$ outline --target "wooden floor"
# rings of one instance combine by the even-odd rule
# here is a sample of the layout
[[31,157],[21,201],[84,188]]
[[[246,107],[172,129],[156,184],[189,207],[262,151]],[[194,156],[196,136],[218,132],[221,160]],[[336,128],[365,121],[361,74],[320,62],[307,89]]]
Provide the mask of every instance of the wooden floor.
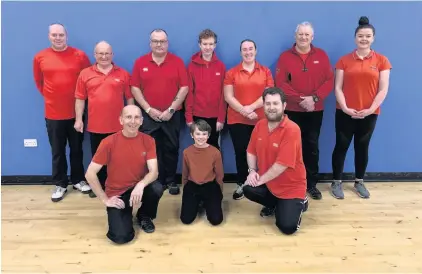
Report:
[[324,196],[322,201],[310,201],[309,211],[304,214],[300,231],[292,236],[285,236],[279,233],[274,224],[274,218],[264,219],[259,216],[260,206],[246,200],[234,201],[231,197],[234,184],[225,184],[225,197],[223,203],[226,221],[219,227],[211,227],[203,217],[190,226],[182,225],[178,219],[182,196],[164,195],[160,203],[155,234],[138,233],[132,244],[120,246],[112,245],[105,236],[107,225],[105,207],[97,200],[71,190],[62,202],[53,204],[50,200],[52,186],[2,186],[2,272],[55,272],[79,273],[100,272],[118,273],[127,272],[147,273],[156,272],[176,273],[237,272],[305,272],[361,273],[375,272],[422,273],[422,183],[367,183],[372,196],[369,200],[360,199],[351,190],[352,184],[346,184],[345,200],[336,200],[328,194],[329,184],[319,184]]

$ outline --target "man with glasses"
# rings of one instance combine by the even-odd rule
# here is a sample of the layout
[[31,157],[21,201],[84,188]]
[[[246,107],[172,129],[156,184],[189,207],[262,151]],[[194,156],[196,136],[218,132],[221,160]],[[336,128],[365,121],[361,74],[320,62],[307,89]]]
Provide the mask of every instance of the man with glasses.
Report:
[[[84,129],[83,116],[85,105],[85,100],[88,100],[88,121],[87,130],[90,134],[91,150],[94,156],[102,140],[108,136],[121,130],[122,126],[117,118],[125,105],[124,98],[126,99],[128,105],[134,105],[134,100],[131,93],[129,84],[130,74],[124,69],[119,67],[113,63],[113,53],[111,45],[103,40],[96,45],[94,50],[95,64],[83,70],[79,76],[76,87],[75,95],[76,99],[75,107],[76,113],[76,120],[74,124],[74,129],[82,134]],[[98,174],[99,181],[104,191],[107,175],[106,166],[103,166]],[[96,197],[94,192],[90,192],[90,197]]]
[[188,77],[186,68],[182,59],[168,51],[169,43],[167,33],[161,29],[156,29],[151,32],[150,37],[150,42],[151,52],[138,58],[135,62],[132,73],[130,85],[132,93],[137,103],[141,107],[144,119],[143,125],[141,131],[152,136],[155,140],[157,145],[157,153],[159,172],[159,180],[164,187],[169,188],[169,193],[173,195],[179,194],[180,190],[175,181],[179,152],[179,136],[181,123],[180,110],[183,103],[188,92]]

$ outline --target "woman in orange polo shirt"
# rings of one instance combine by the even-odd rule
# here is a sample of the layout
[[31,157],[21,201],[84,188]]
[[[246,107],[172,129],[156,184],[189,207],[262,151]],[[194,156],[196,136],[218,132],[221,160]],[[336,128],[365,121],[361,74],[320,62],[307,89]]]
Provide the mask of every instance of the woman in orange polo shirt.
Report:
[[369,198],[370,194],[363,183],[363,179],[368,163],[368,151],[370,140],[372,136],[380,110],[380,106],[384,100],[388,91],[390,71],[392,67],[388,59],[380,53],[376,52],[371,48],[375,35],[375,30],[374,26],[370,24],[367,17],[360,17],[359,24],[355,31],[355,42],[357,47],[353,52],[341,57],[336,66],[335,94],[337,101],[337,107],[335,119],[336,135],[336,144],[332,156],[333,182],[331,186],[331,193],[335,198],[343,199],[344,195],[342,185],[342,176],[345,158],[352,139],[354,136],[355,166],[355,180],[354,189],[361,198]]
[[248,166],[246,156],[246,151],[254,126],[260,119],[264,118],[262,95],[265,88],[274,86],[274,81],[270,69],[260,64],[256,60],[257,47],[254,41],[247,39],[241,42],[240,47],[242,62],[228,71],[226,74],[224,82],[224,93],[225,99],[228,104],[227,119],[227,125],[232,141],[235,153],[238,182],[239,186],[233,194],[233,199],[237,200],[243,198],[243,191],[240,186],[246,181],[248,174]]

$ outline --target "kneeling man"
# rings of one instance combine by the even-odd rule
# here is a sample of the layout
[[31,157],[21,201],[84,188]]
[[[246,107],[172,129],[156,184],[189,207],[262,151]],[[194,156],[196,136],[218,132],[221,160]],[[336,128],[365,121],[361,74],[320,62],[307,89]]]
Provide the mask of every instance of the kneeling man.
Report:
[[307,210],[308,204],[306,193],[306,170],[303,162],[302,155],[301,135],[300,128],[283,113],[286,106],[286,99],[285,95],[281,89],[274,87],[265,90],[263,94],[264,109],[266,118],[259,121],[254,128],[247,150],[247,160],[249,168],[249,174],[243,188],[245,197],[264,206],[260,213],[262,217],[272,216],[275,212],[276,218],[276,224],[283,234],[293,234],[299,229],[302,213]]
[[[142,123],[141,109],[134,105],[129,105],[123,108],[120,118],[123,130],[113,134],[102,140],[88,168],[86,175],[89,184],[96,195],[107,206],[108,222],[109,228],[107,236],[111,241],[121,244],[130,242],[134,237],[132,210],[135,205],[142,203],[136,215],[140,226],[146,233],[154,233],[155,227],[152,221],[156,216],[159,201],[163,194],[163,186],[157,181],[158,175],[158,170],[155,141],[152,137],[138,131]],[[107,165],[108,175],[105,185],[105,192],[103,191],[97,176],[103,165]]]

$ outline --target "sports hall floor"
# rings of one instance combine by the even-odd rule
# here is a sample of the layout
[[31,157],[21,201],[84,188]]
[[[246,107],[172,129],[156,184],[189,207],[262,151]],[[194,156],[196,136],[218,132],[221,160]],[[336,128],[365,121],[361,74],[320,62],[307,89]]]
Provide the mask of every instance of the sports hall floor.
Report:
[[312,273],[422,273],[422,183],[398,183],[366,183],[373,196],[368,200],[359,199],[352,191],[352,184],[345,184],[345,200],[336,200],[328,194],[329,184],[325,183],[318,185],[324,196],[322,201],[310,200],[309,210],[304,215],[300,230],[295,236],[285,236],[279,233],[274,224],[274,218],[264,219],[259,216],[260,206],[246,200],[234,201],[231,197],[235,184],[225,184],[223,205],[226,220],[220,227],[210,227],[203,216],[191,226],[182,225],[178,219],[182,195],[174,196],[165,193],[159,206],[158,217],[155,221],[156,231],[152,234],[139,233],[131,244],[120,246],[112,245],[105,236],[107,223],[105,207],[97,200],[71,190],[62,202],[54,204],[50,200],[52,186],[2,186],[2,272],[59,273],[92,273],[97,272],[120,273],[124,272],[149,273],[155,272],[176,273],[291,272]]

